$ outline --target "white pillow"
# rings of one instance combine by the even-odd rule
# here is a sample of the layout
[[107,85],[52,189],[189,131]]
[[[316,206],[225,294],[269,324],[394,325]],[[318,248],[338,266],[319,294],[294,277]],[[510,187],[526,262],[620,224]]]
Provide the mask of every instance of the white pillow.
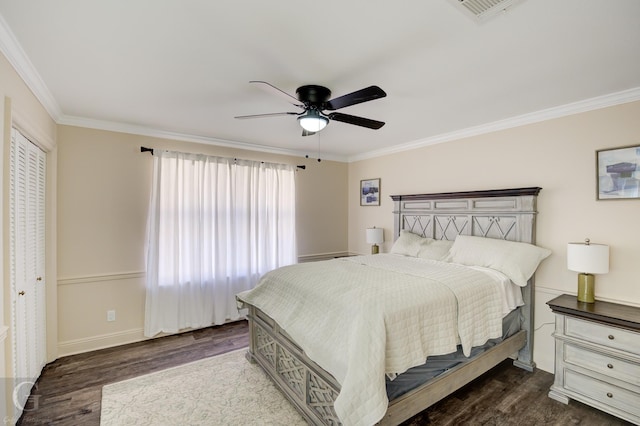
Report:
[[550,250],[529,244],[498,239],[458,235],[455,240],[449,252],[448,261],[465,265],[472,265],[486,267],[498,270],[505,274],[516,284],[522,287],[526,286],[528,280],[533,274],[542,260],[551,254]]
[[390,253],[408,256],[417,257],[420,249],[421,243],[424,238],[416,234],[410,232],[406,230],[401,230],[400,235],[391,248]]
[[446,258],[450,249],[454,241],[438,240],[432,238],[424,237],[406,230],[401,230],[400,235],[394,244],[391,249],[390,253],[435,260],[442,260]]
[[444,260],[447,256],[451,247],[454,243],[453,241],[445,240],[439,240],[428,238],[423,238],[418,253],[417,257],[426,259],[437,260]]

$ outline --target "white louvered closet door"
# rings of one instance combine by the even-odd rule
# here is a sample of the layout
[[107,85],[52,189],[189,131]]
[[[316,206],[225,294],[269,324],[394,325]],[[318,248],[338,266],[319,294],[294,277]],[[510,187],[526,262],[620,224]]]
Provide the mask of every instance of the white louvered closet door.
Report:
[[11,328],[13,347],[13,370],[17,395],[16,410],[21,412],[32,385],[38,377],[46,361],[45,287],[45,196],[46,154],[16,130],[12,129],[10,161],[10,250],[11,304]]

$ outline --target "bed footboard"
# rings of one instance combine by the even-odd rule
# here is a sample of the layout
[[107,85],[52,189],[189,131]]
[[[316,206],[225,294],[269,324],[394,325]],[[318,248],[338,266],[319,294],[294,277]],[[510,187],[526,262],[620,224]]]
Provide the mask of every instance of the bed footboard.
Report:
[[340,387],[333,377],[319,367],[311,360],[303,352],[281,328],[269,317],[254,306],[249,305],[250,346],[249,351],[249,359],[258,363],[277,385],[289,401],[293,403],[310,424],[317,425],[339,425],[340,422],[333,408],[333,401],[337,398]]
[[[271,378],[290,402],[294,405],[311,425],[341,425],[333,407],[333,401],[337,398],[340,387],[336,380],[309,358],[304,353],[286,333],[268,316],[255,307],[248,304],[249,311],[250,343],[248,358],[258,363]],[[486,372],[505,359],[517,353],[526,343],[526,331],[522,330],[497,345],[474,358],[471,362],[465,363],[451,369],[423,385],[392,401],[384,417],[379,425],[396,425],[410,418]]]

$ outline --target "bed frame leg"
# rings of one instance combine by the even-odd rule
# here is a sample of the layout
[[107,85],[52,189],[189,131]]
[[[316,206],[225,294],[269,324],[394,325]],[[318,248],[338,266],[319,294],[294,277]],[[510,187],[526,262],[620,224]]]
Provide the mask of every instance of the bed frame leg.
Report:
[[256,361],[254,356],[251,351],[248,350],[245,354],[245,357],[249,363],[254,364],[256,364],[257,361]]
[[517,359],[513,362],[514,366],[515,366],[523,369],[530,372],[533,372],[536,366],[535,362],[531,361],[523,361],[519,359]]

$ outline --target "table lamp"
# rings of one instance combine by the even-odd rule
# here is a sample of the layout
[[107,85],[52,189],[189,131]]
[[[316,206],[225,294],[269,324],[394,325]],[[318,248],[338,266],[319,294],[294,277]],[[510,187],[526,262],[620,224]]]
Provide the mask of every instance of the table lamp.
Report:
[[586,239],[584,243],[568,243],[567,248],[567,266],[569,270],[579,272],[578,277],[578,293],[577,297],[579,302],[595,303],[595,278],[593,274],[601,274],[608,273],[609,269],[609,246],[601,244],[591,244],[589,239]]
[[366,228],[366,239],[367,243],[372,244],[371,254],[379,254],[379,248],[378,244],[380,244],[384,241],[383,228],[378,228],[375,227],[371,228]]

